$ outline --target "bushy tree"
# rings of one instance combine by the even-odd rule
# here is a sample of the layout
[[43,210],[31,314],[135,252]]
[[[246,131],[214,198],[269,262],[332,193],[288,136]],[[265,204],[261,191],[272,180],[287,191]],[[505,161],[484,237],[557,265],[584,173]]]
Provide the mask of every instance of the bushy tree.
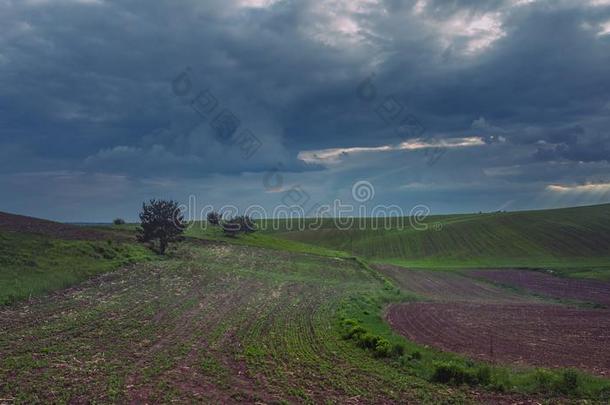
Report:
[[225,235],[233,237],[237,236],[240,233],[251,233],[256,231],[256,222],[250,217],[246,215],[242,216],[237,216],[230,219],[222,222],[223,232],[224,230]]
[[250,217],[248,215],[244,215],[244,216],[237,217],[240,224],[240,228],[242,232],[247,233],[251,233],[256,231],[256,224],[254,220]]
[[157,200],[153,199],[148,203],[143,203],[141,212],[139,215],[141,222],[141,227],[139,239],[145,242],[151,242],[158,240],[159,245],[158,252],[163,255],[169,243],[179,240],[180,236],[186,228],[186,224],[182,213],[177,202],[173,201]]
[[235,237],[239,234],[241,230],[239,222],[235,218],[231,218],[222,222],[222,227],[223,231],[226,236]]
[[113,220],[113,224],[116,225],[123,225],[127,222],[121,218],[117,218]]
[[222,214],[214,211],[207,214],[207,219],[208,223],[214,226],[216,226],[220,225],[222,218]]

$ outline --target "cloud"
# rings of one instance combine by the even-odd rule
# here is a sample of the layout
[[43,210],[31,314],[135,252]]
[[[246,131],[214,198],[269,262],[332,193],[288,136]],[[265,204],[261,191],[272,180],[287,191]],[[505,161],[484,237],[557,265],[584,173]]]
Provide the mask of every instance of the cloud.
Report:
[[24,3],[28,5],[34,6],[45,5],[52,3],[73,3],[85,5],[99,5],[104,4],[104,0],[25,0]]
[[604,182],[591,182],[579,183],[551,184],[545,187],[545,193],[540,195],[545,201],[562,206],[568,206],[588,204],[598,204],[607,202],[610,197],[610,182],[606,181]]
[[365,153],[415,150],[435,148],[456,148],[478,146],[486,145],[482,137],[467,137],[465,138],[456,138],[432,140],[428,139],[415,139],[406,141],[394,146],[390,145],[386,145],[375,147],[359,147],[337,148],[299,152],[298,158],[304,162],[312,164],[336,164],[341,162],[341,157],[349,155]]
[[588,4],[592,6],[602,7],[606,6],[610,6],[610,0],[588,0]]
[[461,39],[465,40],[464,49],[465,53],[470,54],[482,51],[494,45],[492,44],[506,35],[502,25],[502,18],[500,13],[486,13],[481,15],[473,16],[464,13],[453,16],[448,20],[442,23],[442,34],[447,42],[447,46],[457,43]]
[[268,8],[272,6],[280,0],[239,0],[238,3],[241,7],[252,8]]
[[[543,189],[546,198],[558,194],[545,186],[607,182],[610,151],[610,75],[610,42],[606,33],[610,12],[608,0],[523,1],[507,0],[449,2],[440,0],[395,1],[377,0],[290,1],[276,0],[143,1],[85,0],[2,0],[0,4],[0,170],[5,198],[0,209],[27,207],[32,215],[53,203],[66,203],[59,195],[95,194],[94,187],[125,194],[120,203],[105,201],[106,206],[124,210],[130,200],[171,189],[175,196],[188,196],[190,189],[206,188],[206,193],[241,200],[272,201],[293,185],[305,186],[315,200],[333,197],[337,189],[348,194],[355,179],[374,179],[379,197],[405,204],[428,202],[448,211],[495,207],[513,199],[512,208],[524,207]],[[263,143],[256,155],[244,160],[239,148],[219,141],[211,125],[215,114],[203,119],[190,107],[194,97],[206,89],[218,101],[218,112],[228,110]],[[425,134],[400,135],[396,122],[380,116],[380,105],[394,99],[398,110],[416,116],[426,130]],[[73,181],[60,183],[63,189],[22,185],[23,173],[79,173]],[[191,86],[190,94],[178,97],[172,90],[172,81],[189,67]],[[284,181],[274,193],[263,187],[261,177],[279,167]],[[447,151],[437,163],[429,164],[424,153],[437,147]],[[406,184],[456,185],[451,192],[435,188],[400,188]],[[372,77],[372,94],[364,98],[357,92],[364,79]],[[65,219],[83,207],[52,215]],[[141,191],[127,194],[125,184]],[[540,199],[540,206],[556,201]],[[223,188],[236,188],[234,195]]]
[[605,23],[600,24],[600,29],[597,34],[599,36],[609,35],[610,33],[610,21],[603,22]]
[[597,194],[604,193],[610,193],[610,183],[589,183],[591,184],[575,185],[551,185],[547,186],[547,190],[559,193],[593,193]]

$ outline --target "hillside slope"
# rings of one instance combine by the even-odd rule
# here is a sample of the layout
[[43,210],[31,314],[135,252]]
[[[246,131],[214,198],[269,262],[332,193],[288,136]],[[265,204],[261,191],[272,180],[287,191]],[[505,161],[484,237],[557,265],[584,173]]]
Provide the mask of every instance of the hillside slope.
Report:
[[119,239],[125,239],[125,235],[109,230],[91,229],[93,228],[72,225],[21,215],[0,212],[0,231],[31,234],[49,236],[54,238],[70,240],[96,240]]
[[320,229],[277,233],[282,237],[293,240],[351,252],[373,259],[404,264],[436,267],[451,266],[541,266],[561,267],[610,267],[610,204],[596,206],[549,210],[503,213],[438,216],[427,218],[428,229],[424,231],[417,230],[407,224],[406,229],[377,229],[353,227],[348,230],[339,230],[329,221]]
[[152,255],[146,248],[135,243],[135,239],[119,232],[91,229],[34,218],[4,213],[0,213],[0,306],[16,301],[72,285],[95,275],[112,270],[124,265],[150,259]]

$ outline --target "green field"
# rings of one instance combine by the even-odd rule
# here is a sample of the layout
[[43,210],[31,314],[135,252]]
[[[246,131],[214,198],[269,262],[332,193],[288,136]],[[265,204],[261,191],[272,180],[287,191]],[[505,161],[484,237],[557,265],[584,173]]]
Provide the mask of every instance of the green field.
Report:
[[150,251],[143,247],[134,243],[117,242],[113,240],[99,241],[64,240],[46,236],[0,231],[0,306],[8,303],[69,286],[93,276],[133,263],[144,261],[153,257]]
[[[138,265],[97,278],[59,296],[51,296],[30,302],[27,306],[15,305],[4,311],[0,329],[0,393],[19,402],[67,402],[85,398],[97,402],[130,401],[171,402],[210,401],[343,402],[356,397],[362,402],[401,401],[427,403],[472,401],[472,391],[491,398],[504,391],[534,395],[541,389],[535,382],[539,371],[516,368],[490,367],[413,344],[393,333],[379,315],[388,302],[410,299],[373,271],[357,261],[220,243],[197,244],[185,243],[166,260]],[[489,375],[480,385],[460,388],[430,382],[437,362],[451,362],[474,374]],[[377,349],[361,348],[356,340],[345,338],[354,324],[404,350],[400,355],[379,356]],[[608,383],[600,379],[582,375],[578,396],[596,397]],[[559,384],[563,378],[560,372],[548,372]]]
[[438,216],[432,216],[426,219],[427,230],[417,230],[410,226],[408,218],[403,219],[404,229],[397,229],[394,220],[390,229],[371,229],[371,219],[355,220],[356,226],[346,230],[337,229],[332,220],[325,221],[321,228],[315,230],[291,231],[281,228],[275,232],[282,238],[328,248],[350,252],[374,261],[425,268],[478,267],[531,267],[552,268],[573,276],[610,279],[610,204],[596,206],[538,211]]
[[[24,402],[53,400],[66,401],[85,396],[95,401],[122,401],[146,399],[153,402],[208,400],[221,402],[242,400],[339,401],[358,396],[370,399],[412,398],[423,401],[449,398],[449,392],[410,375],[382,359],[376,359],[342,338],[337,312],[349,297],[377,291],[383,284],[372,274],[353,262],[232,245],[184,246],[173,259],[112,273],[98,281],[87,284],[59,299],[44,299],[35,303],[27,314],[9,311],[3,322],[0,343],[0,393]],[[205,390],[189,385],[191,381],[205,381]]]
[[[419,299],[368,265],[370,259],[441,267],[512,263],[535,266],[563,257],[573,266],[582,260],[578,275],[606,275],[609,205],[582,209],[510,214],[494,214],[429,218],[430,222],[443,221],[443,231],[338,231],[329,226],[314,232],[258,232],[233,238],[224,236],[221,230],[196,224],[187,231],[185,241],[174,245],[166,257],[159,257],[132,241],[79,241],[12,232],[0,232],[0,292],[4,306],[0,308],[0,398],[11,403],[144,403],[238,403],[466,403],[533,400],[553,402],[586,400],[600,402],[610,398],[610,380],[574,371],[487,364],[413,343],[393,332],[382,316],[388,304]],[[449,370],[465,380],[438,382],[441,370]],[[568,249],[557,233],[566,232],[568,244],[581,243]],[[490,241],[512,241],[512,246],[497,248]],[[133,236],[134,226],[122,226],[119,233]],[[535,243],[547,249],[536,256]],[[482,237],[476,236],[483,228],[489,231]]]

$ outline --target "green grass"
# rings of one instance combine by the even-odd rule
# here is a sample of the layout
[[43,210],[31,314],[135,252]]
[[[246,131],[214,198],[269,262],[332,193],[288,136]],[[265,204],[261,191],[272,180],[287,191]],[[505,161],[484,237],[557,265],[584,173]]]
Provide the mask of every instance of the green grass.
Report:
[[407,400],[420,403],[463,402],[468,393],[459,390],[450,392],[444,388],[407,374],[385,359],[378,359],[342,338],[338,315],[342,300],[359,291],[374,291],[384,286],[384,281],[356,261],[222,243],[203,245],[193,242],[183,244],[172,259],[142,264],[104,276],[61,297],[52,296],[30,305],[27,311],[16,310],[0,321],[0,398],[11,398],[17,403],[46,402],[67,402],[86,399],[92,402],[208,402],[221,403],[238,401],[257,402],[344,403],[355,396],[366,402]]
[[[60,296],[51,296],[28,305],[26,311],[17,304],[0,322],[0,398],[12,398],[18,403],[88,401],[95,402],[227,402],[241,400],[256,402],[344,403],[355,397],[364,402],[463,403],[472,399],[470,391],[504,391],[542,397],[559,395],[574,398],[600,399],[610,387],[610,381],[577,373],[577,385],[569,392],[560,391],[564,371],[491,366],[417,345],[392,332],[381,316],[386,304],[413,299],[361,261],[224,243],[199,244],[194,241],[182,244],[170,259],[140,264],[108,274]],[[378,350],[364,347],[355,339],[345,337],[349,326],[358,325],[377,340],[404,347],[404,353],[379,354]],[[490,375],[485,379],[460,386],[434,382],[438,368],[448,365],[467,376]]]
[[389,229],[372,229],[372,219],[362,219],[362,230],[358,225],[346,230],[337,229],[331,220],[325,221],[321,229],[298,231],[280,229],[273,232],[276,236],[291,240],[353,253],[371,260],[425,268],[500,267],[545,267],[558,269],[561,274],[606,279],[610,278],[610,205],[552,210],[504,213],[434,216],[426,219],[427,230],[417,230],[410,226],[408,218],[403,218],[404,229],[397,229],[396,224]]
[[148,250],[138,245],[113,241],[74,241],[62,240],[41,236],[8,232],[0,232],[0,306],[19,300],[69,286],[87,279],[92,276],[116,269],[127,264],[149,259],[153,256]]
[[297,253],[307,253],[321,256],[338,257],[351,257],[348,253],[311,244],[302,243],[297,241],[277,237],[272,234],[263,232],[258,232],[247,234],[241,234],[236,237],[230,237],[225,235],[220,226],[210,226],[202,222],[196,222],[191,224],[185,233],[185,236],[200,239],[226,242],[227,243],[272,249],[292,252]]

